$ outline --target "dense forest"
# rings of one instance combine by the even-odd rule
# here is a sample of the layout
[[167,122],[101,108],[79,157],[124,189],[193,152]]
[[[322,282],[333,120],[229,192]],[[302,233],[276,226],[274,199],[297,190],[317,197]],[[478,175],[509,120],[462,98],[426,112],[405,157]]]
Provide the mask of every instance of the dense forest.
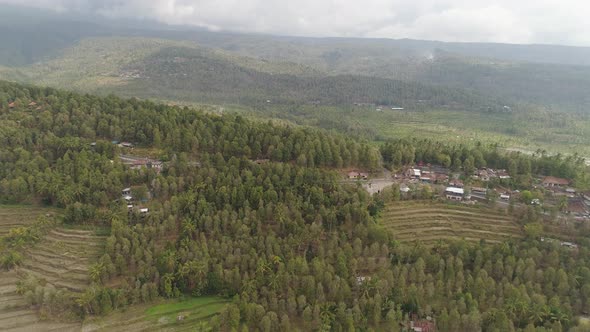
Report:
[[[336,169],[350,168],[380,170],[383,161],[395,165],[414,162],[436,160],[457,168],[487,163],[511,168],[511,157],[493,154],[492,148],[466,150],[430,142],[391,142],[379,149],[367,143],[325,131],[246,119],[238,116],[211,114],[203,111],[115,97],[101,97],[0,82],[0,198],[3,203],[31,203],[48,204],[64,208],[63,223],[99,226],[109,230],[104,255],[89,270],[94,283],[83,295],[36,296],[35,303],[49,313],[72,310],[79,318],[104,314],[161,297],[172,298],[213,294],[228,297],[233,301],[211,323],[216,331],[313,331],[400,330],[410,317],[434,317],[439,331],[562,331],[577,325],[576,317],[590,310],[590,269],[587,240],[583,240],[578,252],[531,237],[525,241],[469,245],[461,241],[432,248],[399,245],[380,225],[372,197],[357,186],[340,182]],[[41,221],[22,232],[13,232],[2,241],[2,265],[7,269],[19,264],[18,252],[24,243],[33,243],[50,224]],[[120,162],[117,155],[128,152],[111,141],[134,142],[136,150],[158,155],[166,164],[161,172],[151,169],[133,170]],[[553,173],[570,172],[561,157],[523,158],[516,161],[517,169]],[[120,198],[122,187],[132,187],[135,195],[148,197],[149,215],[129,210]],[[31,277],[19,283],[19,291],[32,297],[43,292],[43,285]]]

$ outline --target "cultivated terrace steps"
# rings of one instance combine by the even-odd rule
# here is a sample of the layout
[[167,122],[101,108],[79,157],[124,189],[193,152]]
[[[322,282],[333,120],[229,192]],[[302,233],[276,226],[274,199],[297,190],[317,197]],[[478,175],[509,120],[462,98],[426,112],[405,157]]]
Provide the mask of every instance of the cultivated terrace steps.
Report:
[[414,242],[419,241],[425,244],[434,244],[441,240],[453,240],[463,239],[474,242],[482,240],[493,243],[498,243],[513,238],[523,238],[522,227],[516,223],[513,217],[504,214],[493,209],[453,204],[439,203],[428,201],[408,201],[406,202],[395,202],[386,207],[382,215],[381,222],[384,228],[388,230],[393,234],[395,239],[401,242]]
[[37,331],[55,331],[64,332],[81,330],[81,323],[64,323],[45,321],[40,321],[36,312],[26,304],[25,298],[16,292],[16,285],[22,273],[30,274],[51,284],[57,288],[79,293],[84,291],[90,285],[89,266],[97,260],[104,252],[105,237],[96,236],[93,231],[62,228],[57,228],[52,230],[38,243],[24,252],[24,259],[21,266],[11,271],[0,271],[0,331],[22,332]]
[[0,271],[0,331],[20,332],[39,331],[58,331],[62,332],[75,331],[79,331],[80,324],[63,323],[40,321],[36,312],[27,305],[23,296],[19,295],[16,291],[16,284],[18,280],[17,272],[13,270],[11,271]]
[[45,280],[57,288],[63,288],[75,292],[83,292],[90,283],[89,272],[88,273],[89,266],[97,260],[104,252],[104,237],[94,235],[93,231],[81,230],[74,230],[62,228],[58,228],[50,231],[39,244],[26,251],[26,258],[19,270],[28,273]]

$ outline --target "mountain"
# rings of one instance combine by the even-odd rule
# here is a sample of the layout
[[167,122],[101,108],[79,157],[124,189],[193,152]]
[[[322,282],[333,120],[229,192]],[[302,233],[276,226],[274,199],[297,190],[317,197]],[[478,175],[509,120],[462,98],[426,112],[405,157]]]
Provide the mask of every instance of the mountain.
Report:
[[450,105],[462,109],[495,105],[491,98],[461,89],[450,89],[443,86],[429,86],[415,82],[347,74],[337,75],[327,75],[318,70],[300,64],[285,62],[281,63],[234,55],[228,52],[197,46],[189,42],[137,37],[100,37],[84,39],[73,46],[63,50],[57,58],[17,69],[5,69],[0,72],[3,77],[31,83],[35,82],[48,85],[106,94],[115,93],[127,96],[196,102],[231,103],[255,106],[269,102],[281,104],[309,104],[350,105],[354,103],[365,103],[419,107],[423,106]]
[[107,93],[184,102],[230,103],[256,106],[269,100],[281,104],[316,104],[339,105],[355,103],[385,104],[394,106],[447,108],[479,110],[500,109],[504,106],[583,113],[590,109],[590,48],[546,45],[518,45],[471,43],[449,43],[430,41],[346,38],[309,38],[214,32],[186,27],[166,26],[149,22],[128,22],[50,13],[17,7],[11,7],[0,15],[0,78],[27,83],[35,82],[87,92]]

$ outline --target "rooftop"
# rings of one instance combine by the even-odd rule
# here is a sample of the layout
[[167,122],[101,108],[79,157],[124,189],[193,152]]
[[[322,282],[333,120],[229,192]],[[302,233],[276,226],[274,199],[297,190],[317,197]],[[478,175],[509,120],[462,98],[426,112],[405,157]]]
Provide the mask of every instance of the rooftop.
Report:
[[449,193],[459,194],[463,195],[464,193],[464,189],[455,187],[447,187],[445,190],[445,192],[451,192]]

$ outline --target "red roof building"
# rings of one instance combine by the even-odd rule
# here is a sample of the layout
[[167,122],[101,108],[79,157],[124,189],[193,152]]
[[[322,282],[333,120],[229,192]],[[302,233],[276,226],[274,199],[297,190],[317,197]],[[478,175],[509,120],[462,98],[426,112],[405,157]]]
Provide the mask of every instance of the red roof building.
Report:
[[432,321],[424,320],[419,320],[417,321],[411,321],[410,323],[410,327],[412,331],[419,332],[434,332],[435,330],[435,325]]
[[566,179],[554,177],[552,176],[548,176],[544,178],[542,182],[543,186],[548,187],[560,187],[569,185],[570,181]]

